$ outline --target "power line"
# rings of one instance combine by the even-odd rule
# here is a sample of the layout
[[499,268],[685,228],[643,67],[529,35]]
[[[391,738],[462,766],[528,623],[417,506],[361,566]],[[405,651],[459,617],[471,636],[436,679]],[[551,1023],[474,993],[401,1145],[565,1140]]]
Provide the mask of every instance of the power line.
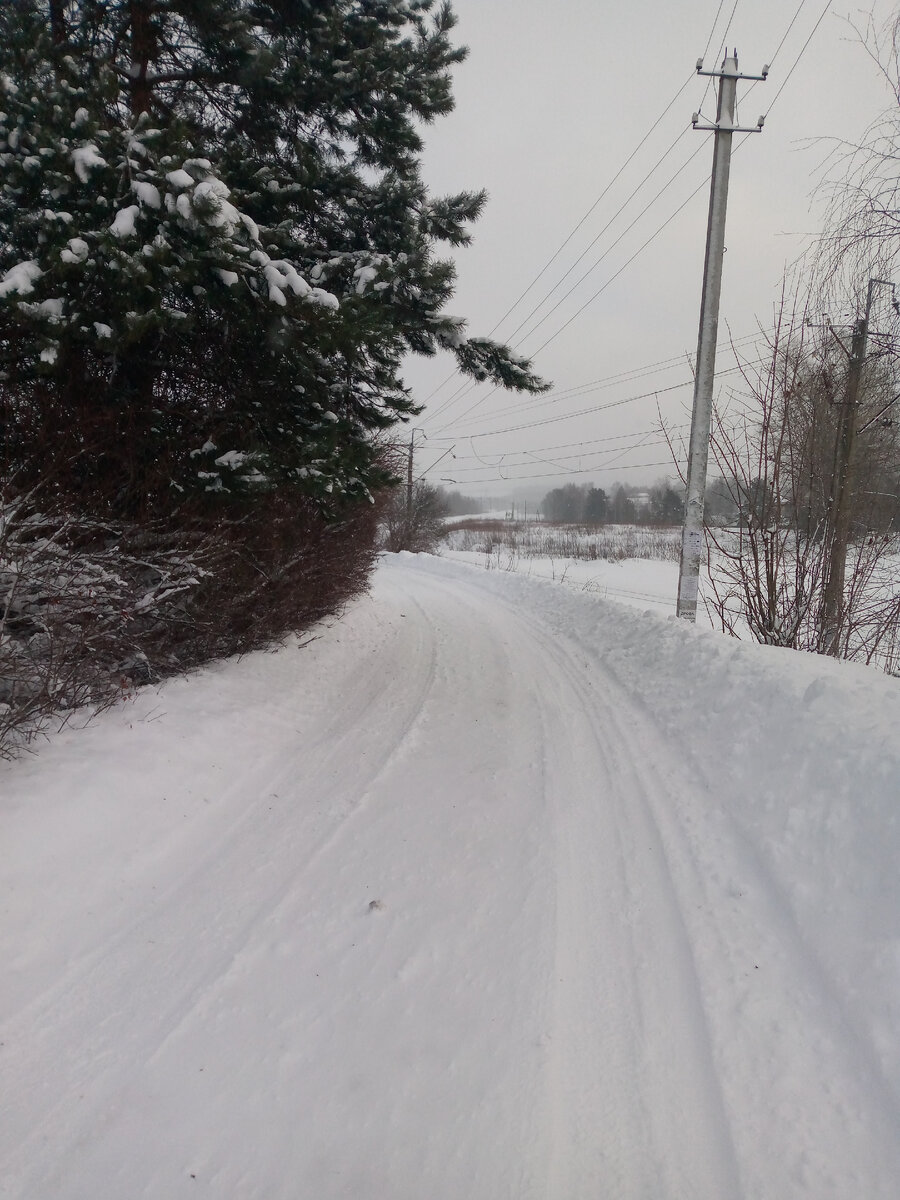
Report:
[[[591,303],[599,297],[670,223],[707,184],[705,178],[690,194],[686,199],[625,262],[574,314],[530,356],[534,358],[563,332]],[[462,420],[499,390],[499,385],[494,385],[491,390],[458,416],[455,420]],[[526,336],[530,336],[543,322],[557,310],[574,289],[574,286],[545,316]],[[650,205],[648,205],[629,227],[622,233],[610,249],[614,248],[622,238],[646,212]],[[672,178],[670,184],[677,175],[696,155],[704,147],[701,146]],[[441,432],[454,422],[449,422],[436,432]],[[654,199],[651,204],[662,195],[663,188]]]
[[[832,0],[827,0],[825,7],[816,22],[794,62],[788,72],[770,104],[766,114],[768,116],[787,84],[818,29],[831,7]],[[799,6],[802,8],[803,4]]]
[[[532,450],[492,451],[492,456],[497,457],[497,462],[491,463],[476,452],[472,443],[473,454],[453,454],[454,463],[476,460],[481,466],[473,468],[453,466],[454,473],[469,474],[486,469],[515,468],[531,465],[526,462],[514,462],[505,460],[518,456],[546,462],[552,466],[558,466],[558,462],[540,458],[540,456],[561,449],[578,448],[576,454],[554,455],[562,462],[605,454],[613,454],[620,458],[625,453],[644,446],[668,443],[668,437],[650,442],[652,436],[661,432],[659,425],[648,429],[581,441],[536,448]],[[455,445],[432,463],[423,473],[423,477],[437,467],[455,449]],[[585,450],[586,446],[628,441],[626,446],[608,446],[603,450]],[[683,423],[667,427],[665,432],[669,435],[687,428],[687,424]],[[570,468],[558,467],[564,474]]]
[[[687,131],[683,130],[670,145],[658,161],[596,236],[557,282],[510,334],[510,339],[535,315],[608,229],[677,144]],[[613,184],[620,176],[636,155],[640,147],[638,145],[579,223],[533,280],[491,330],[492,335],[505,318],[510,315],[571,239]],[[622,239],[696,155],[690,156],[672,178],[617,239],[565,295],[516,345],[526,338],[531,336],[552,314],[593,271]],[[458,399],[469,394],[477,388],[478,384],[464,380],[454,393],[442,403],[431,417],[437,419]],[[680,96],[694,76],[693,72],[682,85],[652,126],[644,140],[652,134]],[[725,0],[720,0],[708,37],[704,57],[714,36],[716,25]],[[735,1],[721,40],[724,45],[738,6],[739,0]],[[498,389],[495,385],[487,395],[480,399],[465,412],[460,419],[476,408]],[[451,373],[436,390],[426,397],[425,403],[453,377],[455,373]],[[709,81],[707,82],[704,99],[708,91]]]
[[[619,458],[635,449],[658,445],[669,444],[664,436],[650,441],[649,434],[660,431],[652,430],[635,441],[631,441],[628,445],[606,449],[556,456],[556,460],[547,464],[555,467],[560,462],[568,462],[576,459],[580,460],[601,455],[614,455]],[[477,467],[453,467],[454,473],[461,474],[476,473],[485,469],[497,470],[501,467],[508,469],[532,465],[527,462],[507,462],[508,455],[503,455],[498,463],[490,464],[485,463]],[[515,451],[517,455],[530,457],[539,461],[546,461],[539,458],[541,451]],[[466,461],[468,456],[454,456],[454,461]],[[569,468],[560,467],[560,472],[567,473]],[[434,469],[435,463],[428,470]]]
[[[624,440],[631,438],[643,438],[658,431],[658,426],[650,429],[634,431],[622,434],[608,435],[599,438],[585,439],[573,442],[540,447],[536,448],[535,453],[547,453],[562,449],[567,449]],[[481,461],[480,456],[476,455],[454,455],[455,461],[466,460],[473,457]],[[667,427],[670,431],[683,429],[688,427],[687,422]],[[524,453],[530,453],[530,451],[510,451],[509,454]],[[471,438],[480,435],[470,435]],[[467,439],[459,439],[463,442]]]
[[[526,475],[519,475],[506,477],[498,473],[497,478],[504,482],[521,482],[529,480],[552,478],[557,478],[561,475],[575,475],[596,474],[609,471],[623,471],[661,467],[671,467],[684,465],[674,462],[671,458],[663,461],[613,465],[572,470],[563,472],[557,471]],[[491,482],[485,478],[469,480],[466,485]]]
[[[659,388],[603,404],[520,424],[498,430],[479,431],[472,434],[458,433],[451,436],[431,435],[431,441],[446,441],[461,440],[467,437],[491,437],[506,433],[539,427],[617,407],[643,399],[664,394],[685,387],[693,386],[693,378],[663,388]],[[716,378],[756,365],[760,365],[769,360],[761,359],[750,363],[743,363],[716,373]]]
[[[681,131],[619,208],[540,302],[534,307],[511,333],[508,337],[513,338],[543,306],[611,226],[686,134],[690,125]],[[632,226],[629,226],[566,294],[560,302],[564,301],[595,268],[618,243]],[[695,155],[691,155],[635,220],[639,219],[690,162]],[[520,342],[530,336],[546,317],[531,330],[523,336]]]
[[[694,77],[693,71],[684,81],[660,114],[652,123],[648,131],[638,142],[624,163],[614,174],[581,218],[543,266],[491,329],[488,336],[492,336],[503,322],[510,316],[556,260],[575,235],[582,227],[613,186],[619,179],[673,107]],[[422,403],[426,403],[453,378],[457,371],[453,371]],[[444,408],[440,408],[435,415],[439,415]],[[449,405],[453,397],[444,403]]]
[[[499,326],[518,306],[556,259],[575,234],[582,226],[612,186],[621,176],[636,156],[642,146],[652,135],[695,76],[691,72],[644,136],[638,143],[623,165],[619,169],[581,219],[533,279],[504,314],[491,330],[489,336],[492,336]],[[452,402],[464,391],[478,385],[472,385],[469,380],[464,380],[462,385],[448,398],[441,404],[432,416],[435,418],[441,415]],[[719,0],[719,4],[708,36],[704,56],[707,52],[713,38],[717,22],[725,0]],[[422,401],[424,405],[459,373],[457,369],[452,372]],[[725,34],[726,37],[737,6],[736,0]],[[671,150],[685,131],[682,132],[663,157],[664,159]],[[537,307],[539,309],[553,291],[544,297]],[[585,251],[566,274],[569,274],[574,267],[584,256]],[[520,324],[511,336],[521,328]],[[658,165],[664,160],[660,158]],[[708,92],[709,80],[706,87]],[[629,200],[635,195],[634,191]],[[596,238],[590,245],[595,244]],[[645,182],[649,175],[645,179],[640,186]],[[529,317],[537,310],[536,308]]]
[[[657,427],[649,429],[631,432],[627,434],[611,435],[605,438],[592,439],[584,442],[573,442],[544,447],[537,447],[532,450],[492,451],[491,454],[502,460],[517,455],[535,455],[551,453],[559,449],[577,448],[574,453],[554,456],[561,460],[565,460],[599,454],[615,453],[645,443],[646,439],[661,430]],[[483,466],[495,468],[500,463],[489,463],[477,453],[467,454],[453,454],[453,458],[455,462],[477,461]],[[625,440],[630,443],[628,447],[608,446],[601,450],[585,450],[584,447],[599,443],[620,442]],[[687,427],[684,423],[669,428],[679,430]]]
[[[620,268],[616,273],[612,276],[583,304],[572,315],[557,331],[532,353],[531,358],[535,357],[540,353],[566,329],[570,324],[612,284],[634,260],[671,222],[703,188],[706,183],[705,179],[670,216],[667,220],[654,231],[651,235]],[[635,219],[619,236],[616,240],[579,280],[553,307],[520,341],[532,335],[561,305],[584,280],[624,237],[634,226],[671,184],[696,155],[692,155],[679,169]],[[784,89],[824,18],[831,6],[832,0],[828,0],[825,7],[791,67],[769,106],[767,113],[771,111]],[[790,32],[808,0],[801,0],[770,60],[770,64],[775,59],[783,47]],[[495,385],[487,394],[479,399],[455,419],[461,421],[478,407],[489,399],[500,388]],[[438,416],[446,410],[468,386],[470,392],[476,385],[470,385],[464,383],[438,410],[433,416]],[[529,316],[533,315],[549,297],[555,289],[571,272],[575,265],[582,260],[587,251],[586,249],[573,265],[544,298]],[[733,21],[738,6],[739,0],[735,0],[723,37],[723,44]],[[722,8],[722,3],[720,2],[710,36],[707,42],[707,50],[711,40],[715,25]],[[615,216],[604,228],[590,244],[587,249],[596,243],[615,218]],[[679,139],[676,139],[656,165],[658,167]],[[640,186],[653,174],[652,169],[642,182]],[[735,148],[735,153],[740,149],[746,138]],[[525,295],[532,285],[520,296],[519,300]],[[504,316],[501,321],[514,309],[515,305]],[[674,104],[674,99],[667,107],[666,111]],[[638,189],[635,189],[628,201],[635,195]],[[514,332],[518,331],[525,322],[523,321]],[[548,397],[544,397],[539,403],[545,403]],[[684,84],[675,97],[684,90]],[[617,217],[622,210],[621,207],[616,215]],[[444,429],[450,427],[445,424]],[[525,321],[529,320],[526,316]]]
[[[527,412],[533,409],[545,407],[548,403],[557,404],[566,399],[571,399],[650,376],[683,364],[688,356],[686,352],[673,357],[627,371],[572,386],[557,392],[551,392],[532,401],[508,406],[494,411],[489,414],[474,418],[472,423],[494,420],[509,414]],[[738,339],[730,339],[730,346],[735,349],[765,337],[770,330],[759,330],[758,332]]]
[[[722,36],[719,54],[721,55],[725,48],[725,43],[739,3],[739,0],[735,0],[728,22]],[[708,82],[707,87],[710,86]]]
[[[594,302],[687,206],[693,198],[707,186],[708,179],[704,178],[701,182],[675,210],[600,288],[581,305],[564,324],[532,353],[531,358],[535,357],[552,342],[588,307]],[[499,385],[494,385],[488,393],[477,401],[454,420],[462,420],[499,390]],[[614,248],[666,189],[668,183],[616,240],[610,250]],[[579,284],[575,284],[525,337],[530,336],[572,293]],[[668,182],[672,183],[677,176],[703,148],[702,144]],[[732,153],[737,153],[751,134],[747,134]],[[454,422],[450,422],[438,429],[439,433],[451,426]],[[607,250],[595,266],[610,252]],[[590,271],[577,282],[581,283]]]
[[[809,0],[801,0],[775,51],[768,61],[769,68],[775,62],[801,12]],[[756,82],[745,92],[745,97],[756,86]]]
[[[515,309],[559,255],[575,234],[583,225],[612,187],[618,180],[665,117],[690,83],[693,77],[692,73],[685,80],[659,116],[652,124],[649,130],[640,140],[621,168],[615,174],[582,218],[540,271],[490,331],[491,336],[503,322]],[[683,135],[683,132],[670,146],[634,191],[632,197],[656,168],[671,151]],[[566,274],[570,272],[602,234],[611,222],[608,223],[576,261]],[[518,328],[527,321],[527,316]],[[510,337],[518,331],[514,330]]]
[[707,41],[702,57],[705,59],[712,41],[716,25],[724,3],[724,0],[719,0],[719,4]]
[[678,216],[692,199],[707,186],[708,181],[705,177],[702,182],[695,188],[685,200],[626,261],[619,270],[606,281],[563,325],[534,352],[536,356],[553,341],[592,303],[605,291],[648,245]]
[[[539,321],[519,339],[515,345],[516,349],[528,338],[532,336],[561,306],[619,244],[634,227],[646,214],[675,181],[678,177],[700,153],[704,148],[701,144],[681,165],[656,194],[644,207],[625,229],[618,235],[612,243],[593,263],[582,275]],[[654,234],[621,268],[591,298],[586,305],[582,306],[565,325],[536,351],[532,354],[532,358],[542,350],[573,320],[577,317],[584,308],[600,295],[603,290],[618,277],[636,256],[653,240]],[[611,223],[621,214],[627,204],[634,196],[638,189],[636,189],[610,220],[598,236],[589,246],[563,278],[564,279],[583,257],[591,247],[608,228]],[[455,419],[462,420],[499,390],[499,385],[494,385],[488,393],[478,399]],[[459,389],[434,416],[439,416],[466,388]],[[533,309],[526,321],[539,310],[541,306],[552,293],[553,288],[541,303]],[[705,186],[706,180],[704,179],[695,191],[688,197],[688,201]],[[687,130],[685,128],[669,149],[674,147]],[[469,394],[478,385],[472,385],[468,389]],[[685,205],[682,205],[672,216],[677,215]],[[660,233],[668,221],[656,231]],[[642,183],[650,177],[651,171]],[[664,160],[660,159],[656,167]],[[521,328],[520,324],[514,332]]]

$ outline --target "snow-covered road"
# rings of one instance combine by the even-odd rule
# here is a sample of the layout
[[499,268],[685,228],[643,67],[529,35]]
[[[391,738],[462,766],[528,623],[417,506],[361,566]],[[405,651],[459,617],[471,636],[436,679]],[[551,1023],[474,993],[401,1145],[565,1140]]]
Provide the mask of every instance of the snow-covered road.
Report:
[[[221,665],[58,738],[34,760],[3,767],[4,864],[1,1195],[23,1200],[174,1200],[201,1195],[240,1200],[896,1200],[900,1177],[900,940],[895,863],[900,754],[886,734],[900,714],[896,682],[859,669],[736,644],[542,584],[402,555],[381,566],[371,596],[308,645]],[[856,694],[867,699],[839,750],[832,729]]]

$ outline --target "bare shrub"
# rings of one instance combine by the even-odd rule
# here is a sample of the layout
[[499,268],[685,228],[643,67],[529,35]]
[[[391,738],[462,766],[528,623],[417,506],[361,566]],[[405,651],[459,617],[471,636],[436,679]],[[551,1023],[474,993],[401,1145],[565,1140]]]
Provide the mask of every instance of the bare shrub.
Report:
[[678,531],[625,525],[555,524],[544,522],[513,522],[474,519],[457,523],[443,535],[445,543],[450,549],[491,554],[499,545],[525,558],[566,558],[587,561],[622,561],[628,559],[646,559],[664,561],[678,561],[680,541]]
[[6,757],[49,725],[64,723],[73,712],[85,706],[102,707],[116,699],[123,689],[158,676],[141,645],[147,634],[176,603],[176,598],[192,590],[206,571],[201,554],[159,545],[129,543],[122,528],[62,513],[52,515],[35,510],[27,497],[15,499],[1,496],[0,543],[0,757]]
[[251,510],[226,516],[209,511],[176,522],[148,524],[100,521],[68,511],[41,511],[34,494],[19,496],[9,484],[0,493],[0,757],[8,757],[38,733],[66,721],[75,710],[108,705],[127,690],[220,657],[250,651],[310,625],[364,591],[376,556],[377,505],[357,506],[338,520],[326,521],[307,500],[275,494],[259,497]]
[[825,596],[832,556],[833,527],[829,519],[839,432],[835,396],[842,395],[847,365],[830,330],[810,343],[800,322],[785,319],[782,312],[761,370],[742,369],[746,390],[735,412],[716,413],[711,438],[712,453],[738,520],[729,528],[707,527],[709,590],[706,607],[724,630],[736,636],[746,631],[761,642],[893,666],[900,611],[893,579],[897,563],[890,528],[893,512],[883,504],[897,473],[897,455],[893,432],[866,419],[882,404],[884,391],[876,363],[868,377],[860,408],[859,460],[868,486],[857,485],[852,496],[852,538],[847,559],[843,604],[836,629],[825,613]]
[[440,490],[422,480],[414,481],[411,489],[401,485],[392,492],[385,508],[384,519],[385,528],[384,547],[387,551],[434,552],[445,532],[445,519],[449,511],[445,497]]

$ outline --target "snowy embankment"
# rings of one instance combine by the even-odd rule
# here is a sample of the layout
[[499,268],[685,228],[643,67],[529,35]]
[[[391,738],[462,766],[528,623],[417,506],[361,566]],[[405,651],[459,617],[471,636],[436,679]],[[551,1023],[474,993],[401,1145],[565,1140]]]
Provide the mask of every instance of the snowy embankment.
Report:
[[82,732],[65,731],[33,758],[2,766],[2,901],[4,1115],[0,1127],[0,1194],[8,1197],[304,1200],[573,1200],[601,1196],[624,1200],[894,1200],[900,1173],[900,684],[874,670],[743,643],[536,580],[422,556],[387,557],[367,598],[302,648],[249,656],[145,693]]
[[[527,579],[543,580],[565,585],[569,589],[667,616],[675,613],[679,564],[653,559],[614,561],[599,560],[593,561],[563,557],[535,556],[519,556],[505,547],[499,546],[491,553],[452,550],[442,552],[446,559],[490,571],[518,575]],[[708,615],[701,607],[698,617],[699,624],[708,627],[710,623]]]

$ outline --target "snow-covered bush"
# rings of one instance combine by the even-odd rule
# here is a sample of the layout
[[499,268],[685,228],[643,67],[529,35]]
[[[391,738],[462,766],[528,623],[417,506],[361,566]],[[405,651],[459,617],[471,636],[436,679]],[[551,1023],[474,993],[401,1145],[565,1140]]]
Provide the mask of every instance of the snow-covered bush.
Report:
[[61,511],[42,511],[35,496],[19,496],[8,486],[0,497],[0,759],[43,730],[67,721],[75,711],[105,706],[127,690],[220,657],[259,648],[340,609],[349,599],[365,590],[374,557],[380,505],[358,507],[343,522],[327,523],[311,504],[289,503],[279,495],[267,495],[253,513],[221,523],[212,535],[204,521],[174,525],[89,520]]
[[53,722],[66,719],[76,708],[105,705],[132,684],[148,682],[157,675],[142,646],[153,643],[206,573],[201,552],[172,548],[146,528],[142,531],[40,511],[29,497],[11,498],[8,493],[0,502],[0,758]]

